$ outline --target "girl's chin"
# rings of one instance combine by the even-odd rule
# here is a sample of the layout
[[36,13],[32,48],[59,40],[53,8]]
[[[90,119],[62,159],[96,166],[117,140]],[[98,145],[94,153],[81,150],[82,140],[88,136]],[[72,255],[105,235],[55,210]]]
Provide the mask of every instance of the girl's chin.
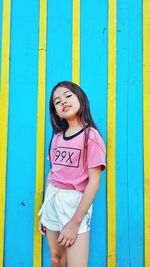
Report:
[[67,115],[62,117],[67,120],[72,120],[76,118],[76,116],[75,115],[67,114],[65,114]]

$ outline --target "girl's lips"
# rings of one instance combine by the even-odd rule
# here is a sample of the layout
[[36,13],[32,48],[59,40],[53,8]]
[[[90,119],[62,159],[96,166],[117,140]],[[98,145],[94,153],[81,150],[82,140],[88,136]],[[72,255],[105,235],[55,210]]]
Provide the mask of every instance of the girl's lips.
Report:
[[68,111],[70,108],[70,106],[68,105],[66,106],[64,106],[63,109],[64,112]]

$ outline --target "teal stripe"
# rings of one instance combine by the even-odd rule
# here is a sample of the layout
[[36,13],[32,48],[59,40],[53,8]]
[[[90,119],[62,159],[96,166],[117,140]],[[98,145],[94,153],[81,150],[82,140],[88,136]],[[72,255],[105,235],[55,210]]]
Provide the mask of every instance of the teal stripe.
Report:
[[129,62],[129,47],[130,43],[129,36],[129,0],[117,1],[117,75],[116,114],[116,167],[117,165],[116,174],[116,200],[117,204],[116,225],[116,240],[117,266],[126,267],[130,266],[130,249],[129,226],[129,210],[128,179],[129,179],[127,166],[128,162],[128,146],[127,148],[128,141],[128,137],[127,133],[128,125],[128,116],[131,116],[128,113],[128,105],[129,69],[128,70]]
[[17,0],[12,1],[11,14],[11,37],[10,54],[11,58],[10,63],[10,88],[9,111],[9,121],[8,150],[7,173],[7,189],[6,212],[5,245],[5,251],[4,266],[10,267],[15,266],[32,266],[33,248],[33,226],[35,178],[36,130],[37,79],[38,47],[38,18],[39,6],[37,1],[22,1]]
[[135,266],[139,267],[143,266],[143,214],[143,157],[142,150],[143,144],[142,123],[142,41],[142,5],[141,1],[118,1],[117,10],[117,265],[122,267]]
[[139,0],[129,1],[128,11],[129,13],[129,64],[128,69],[129,73],[128,98],[128,127],[127,131],[128,137],[128,175],[129,209],[130,250],[131,260],[131,266],[136,266],[138,267],[143,266],[143,257],[144,237],[143,212],[144,214],[143,208],[144,204],[143,193],[143,179],[143,128],[143,105],[143,97],[142,93],[143,89],[142,84],[143,84],[142,77],[142,37],[142,1]]
[[[103,136],[103,137],[106,142],[106,133],[107,109],[107,59],[107,39],[108,29],[107,14],[108,10],[107,1],[104,0],[100,1],[97,0],[93,2],[89,0],[85,1],[81,1],[81,76],[80,74],[81,85],[87,94],[89,99],[92,115]],[[92,217],[91,236],[90,250],[89,261],[89,267],[98,266],[106,266],[107,248],[107,234],[106,227],[107,223],[106,212],[106,172],[102,174],[101,186],[94,203],[93,218]]]

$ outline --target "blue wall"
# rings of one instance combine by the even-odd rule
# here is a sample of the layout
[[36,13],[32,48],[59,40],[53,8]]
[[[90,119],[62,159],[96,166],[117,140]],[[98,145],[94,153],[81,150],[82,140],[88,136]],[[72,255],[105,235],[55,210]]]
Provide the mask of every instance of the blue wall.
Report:
[[[25,1],[13,0],[11,6],[10,66],[9,95],[8,153],[7,160],[5,230],[4,267],[32,267],[33,260],[34,199],[35,189],[37,110],[38,84],[39,7],[39,0]],[[117,49],[116,112],[116,234],[117,267],[144,267],[144,221],[143,142],[143,121],[142,52],[142,0],[118,0],[116,8],[117,12]],[[89,97],[92,115],[103,136],[104,140],[107,145],[108,65],[108,2],[104,0],[86,1],[82,0],[81,4],[80,45],[80,84]],[[45,146],[45,181],[50,165],[46,159],[51,132],[48,106],[51,89],[59,80],[72,80],[72,1],[55,0],[57,1],[48,1],[47,12],[47,39],[46,62],[46,107]],[[101,186],[94,203],[91,234],[89,267],[107,267],[107,182],[106,171],[102,175]],[[49,267],[49,253],[46,238],[43,237],[43,267]],[[0,0],[0,60],[1,60],[2,20],[2,0]]]

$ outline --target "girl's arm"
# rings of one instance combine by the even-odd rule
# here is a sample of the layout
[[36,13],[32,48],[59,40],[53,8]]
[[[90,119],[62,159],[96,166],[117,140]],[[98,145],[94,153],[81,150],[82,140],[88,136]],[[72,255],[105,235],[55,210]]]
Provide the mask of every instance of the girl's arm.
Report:
[[97,166],[99,167],[91,168],[89,170],[89,181],[82,196],[80,203],[75,213],[72,218],[64,227],[62,231],[59,236],[58,241],[60,244],[61,245],[66,246],[66,247],[73,244],[74,243],[77,236],[79,226],[83,219],[87,211],[90,207],[92,203],[100,185],[101,170],[101,166]]
[[90,208],[91,204],[92,204],[97,192],[100,185],[101,168],[100,166],[98,167],[89,169],[89,181],[86,187],[82,197],[79,205],[72,219],[76,225],[77,224],[80,225],[88,209]]

